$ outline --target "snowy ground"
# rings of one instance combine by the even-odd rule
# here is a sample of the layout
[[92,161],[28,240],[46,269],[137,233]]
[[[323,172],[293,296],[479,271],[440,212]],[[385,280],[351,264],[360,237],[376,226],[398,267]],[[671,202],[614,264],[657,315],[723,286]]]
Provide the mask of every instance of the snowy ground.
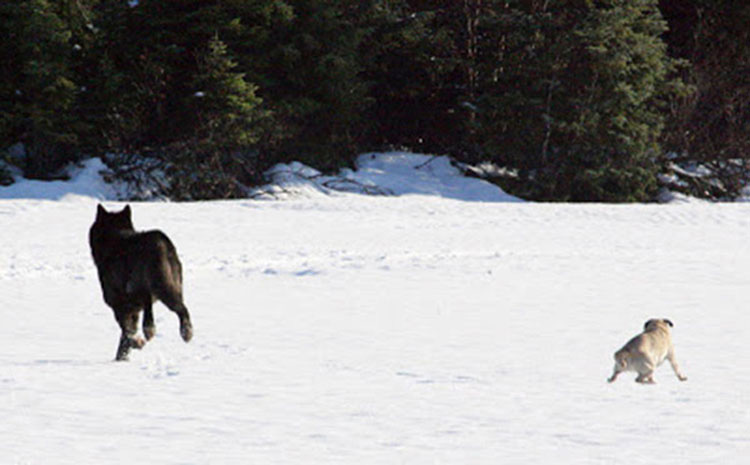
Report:
[[[194,319],[195,337],[188,345],[179,339],[177,318],[159,303],[155,308],[158,336],[126,363],[113,363],[119,330],[102,297],[86,241],[98,197],[110,193],[85,169],[74,196],[23,182],[1,190],[0,217],[0,419],[0,464],[156,463],[161,464],[440,464],[744,464],[750,452],[750,377],[748,288],[750,284],[749,205],[562,205],[460,200],[447,189],[385,197],[320,192],[293,200],[133,204],[136,229],[164,229],[176,244],[185,269],[186,301]],[[670,317],[679,360],[689,380],[681,384],[666,365],[657,371],[655,386],[636,385],[631,373],[608,385],[613,352],[639,331],[649,317]],[[10,189],[28,189],[29,194],[7,194]],[[498,189],[495,200],[509,199]]]

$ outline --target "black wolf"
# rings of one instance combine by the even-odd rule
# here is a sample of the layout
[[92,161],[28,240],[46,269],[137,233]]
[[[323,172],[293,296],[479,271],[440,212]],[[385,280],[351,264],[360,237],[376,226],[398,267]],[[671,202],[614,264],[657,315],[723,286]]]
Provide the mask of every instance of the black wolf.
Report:
[[140,232],[134,231],[129,204],[120,212],[108,212],[98,204],[96,218],[89,232],[89,242],[101,285],[105,302],[111,307],[122,331],[115,360],[127,360],[130,348],[141,349],[147,342],[136,335],[140,310],[144,310],[143,331],[146,340],[150,340],[155,333],[152,305],[156,300],[160,300],[179,317],[181,336],[186,343],[192,338],[193,332],[189,314],[182,297],[182,269],[175,247],[167,236],[159,230]]

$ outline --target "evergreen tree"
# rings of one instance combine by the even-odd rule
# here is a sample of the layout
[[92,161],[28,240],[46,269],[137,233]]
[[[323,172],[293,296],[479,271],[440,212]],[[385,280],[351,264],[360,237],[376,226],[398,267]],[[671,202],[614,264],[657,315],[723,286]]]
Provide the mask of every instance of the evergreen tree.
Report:
[[[660,38],[666,27],[654,0],[608,0],[595,3],[583,0],[571,0],[551,6],[547,3],[518,1],[513,8],[499,12],[506,27],[504,47],[497,66],[485,74],[492,80],[490,93],[484,94],[486,109],[482,130],[488,141],[487,149],[501,152],[507,141],[519,137],[523,144],[509,144],[512,150],[508,160],[516,161],[529,157],[520,164],[536,187],[535,198],[582,201],[636,201],[649,199],[655,188],[656,160],[659,156],[658,141],[663,124],[663,105],[671,90],[680,83],[670,79],[675,63],[666,55],[666,46]],[[512,32],[515,25],[520,25],[521,35]]]
[[258,139],[257,121],[262,115],[257,109],[262,100],[255,95],[258,87],[245,81],[243,73],[234,72],[237,65],[229,56],[227,47],[216,34],[208,43],[205,49],[198,54],[197,72],[192,79],[191,87],[196,90],[192,97],[192,104],[187,106],[188,110],[193,112],[198,120],[196,136],[207,144],[229,150],[252,146]]
[[326,170],[351,164],[361,137],[364,113],[369,105],[366,85],[360,76],[361,70],[358,52],[362,37],[358,22],[359,12],[355,6],[331,0],[288,0],[292,15],[286,20],[272,24],[265,54],[267,61],[247,65],[262,75],[260,95],[268,102],[274,114],[278,137],[277,145],[273,147],[283,158],[300,160]]
[[572,163],[568,162],[565,171],[573,171],[572,186],[568,191],[572,200],[639,201],[650,199],[655,189],[656,159],[660,157],[658,141],[663,127],[663,103],[667,91],[668,75],[674,70],[666,54],[666,45],[659,36],[667,29],[654,0],[613,0],[606,8],[595,8],[576,31],[585,46],[585,68],[574,84],[587,83],[585,90],[572,100],[575,118],[561,121],[560,130],[570,144],[567,150]]
[[248,158],[258,154],[250,148],[257,143],[260,132],[260,121],[265,115],[259,108],[262,101],[255,95],[257,87],[245,81],[242,73],[233,72],[237,64],[228,57],[227,46],[215,35],[199,54],[197,72],[192,78],[191,87],[195,89],[190,102],[186,102],[185,110],[197,119],[195,134],[189,139],[170,148],[171,160],[177,167],[178,174],[174,176],[171,195],[177,198],[222,198],[242,196],[243,192],[239,182],[257,181],[260,174],[255,171],[255,165]]
[[[558,15],[544,3],[517,1],[503,5],[495,5],[487,11],[480,27],[488,40],[482,42],[479,55],[481,93],[476,104],[482,109],[479,113],[478,130],[484,153],[495,161],[518,169],[524,178],[533,178],[541,168],[550,165],[552,125],[552,105],[558,101],[561,90],[561,78],[571,46],[568,21],[576,16]],[[529,190],[521,195],[533,195]]]
[[468,69],[467,20],[464,1],[437,1],[396,0],[377,4],[369,24],[370,30],[363,45],[362,55],[365,63],[366,78],[371,84],[371,95],[374,101],[371,111],[374,122],[368,143],[377,148],[393,146],[428,152],[461,154],[466,148],[465,143],[471,117],[472,100]]
[[679,2],[662,0],[661,5],[671,29],[666,37],[673,55],[689,61],[691,66],[684,69],[684,78],[696,90],[673,105],[666,137],[666,147],[681,158],[700,162],[710,167],[714,177],[706,183],[697,185],[688,193],[701,196],[731,198],[738,196],[750,178],[750,94],[750,29],[750,5],[740,0],[692,0]]
[[25,145],[26,157],[22,167],[26,176],[34,178],[45,178],[61,167],[64,163],[74,158],[78,139],[74,115],[69,112],[75,101],[77,90],[71,66],[71,32],[48,0],[26,0],[0,6],[0,16],[6,38],[0,51],[3,58],[2,70],[6,77],[0,91],[0,140],[5,146],[20,141]]
[[[108,138],[112,145],[126,148],[161,147],[188,140],[205,129],[205,113],[200,115],[194,87],[202,72],[198,65],[208,63],[197,55],[218,33],[227,57],[236,62],[234,83],[239,75],[254,91],[246,93],[248,106],[259,105],[254,96],[263,97],[264,104],[256,110],[264,115],[264,131],[251,137],[260,152],[273,154],[259,164],[257,170],[285,157],[304,160],[323,169],[338,167],[352,160],[363,125],[362,113],[368,102],[365,85],[361,79],[357,53],[360,36],[356,21],[360,12],[357,7],[327,0],[304,1],[256,0],[170,1],[141,0],[136,7],[128,7],[123,1],[103,0],[99,5],[101,34],[97,60],[100,78],[90,102],[105,109]],[[211,104],[226,104],[225,117],[214,119],[214,123],[222,125],[236,120],[229,117],[237,108],[237,102],[226,99]]]
[[18,28],[19,16],[16,11],[17,7],[3,2],[0,6],[0,33],[5,39],[0,42],[0,72],[4,78],[0,80],[0,152],[12,144],[18,141],[16,132],[14,128],[15,124],[12,109],[19,83],[20,65],[16,52],[18,40]]
[[87,91],[81,95],[82,118],[94,128],[88,144],[94,152],[122,152],[135,151],[143,145],[140,133],[147,124],[144,117],[145,99],[139,98],[135,89],[143,85],[140,78],[141,60],[137,52],[138,35],[134,35],[136,27],[132,10],[127,1],[119,0],[102,0],[93,8],[94,34],[92,44],[85,57]]

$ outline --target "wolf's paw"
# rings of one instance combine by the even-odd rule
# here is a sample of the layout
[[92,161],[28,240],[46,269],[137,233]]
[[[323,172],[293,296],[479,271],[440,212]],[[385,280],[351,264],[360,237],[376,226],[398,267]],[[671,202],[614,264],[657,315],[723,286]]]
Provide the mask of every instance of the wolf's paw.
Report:
[[141,349],[145,346],[146,342],[143,338],[142,338],[138,336],[130,338],[129,343],[130,343],[130,347],[137,349]]
[[152,326],[144,326],[143,328],[143,332],[145,337],[147,341],[149,341],[155,336],[155,332],[156,332],[155,326],[151,325]]
[[183,323],[182,321],[180,328],[180,332],[181,336],[185,342],[189,342],[192,339],[193,335],[193,329],[192,325],[190,321],[184,321]]
[[130,350],[130,345],[127,339],[122,338],[118,346],[118,349],[116,354],[115,361],[128,361],[129,359],[128,355]]
[[136,336],[123,336],[120,341],[117,352],[115,360],[118,361],[127,361],[129,352],[131,348],[142,349],[146,342],[143,338]]

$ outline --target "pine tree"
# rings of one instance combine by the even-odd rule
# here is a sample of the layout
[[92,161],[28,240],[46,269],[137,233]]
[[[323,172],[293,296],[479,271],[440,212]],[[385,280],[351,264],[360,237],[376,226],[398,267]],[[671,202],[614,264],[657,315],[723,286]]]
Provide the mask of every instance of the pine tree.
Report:
[[366,65],[366,79],[372,83],[371,93],[374,103],[371,110],[375,126],[369,138],[371,144],[378,148],[393,146],[428,152],[461,154],[466,148],[467,135],[470,130],[475,87],[473,74],[475,61],[471,54],[476,48],[477,33],[471,38],[472,30],[466,25],[474,23],[466,15],[474,13],[474,8],[466,8],[482,2],[472,1],[433,1],[400,0],[380,3],[375,10],[363,51]]
[[5,77],[0,80],[0,152],[17,141],[18,134],[14,127],[16,126],[13,110],[13,106],[18,88],[20,71],[20,63],[17,58],[16,49],[18,40],[19,17],[16,6],[3,2],[0,6],[0,33],[5,39],[0,42],[0,74]]
[[667,89],[668,75],[672,70],[661,35],[667,29],[654,0],[612,0],[607,6],[593,9],[575,32],[585,47],[581,51],[586,59],[573,85],[586,84],[584,90],[571,101],[575,117],[560,122],[560,130],[570,143],[568,154],[570,161],[564,169],[572,176],[570,195],[573,200],[635,201],[649,200],[655,188],[656,160],[660,155],[658,142],[663,126],[662,102]]
[[292,17],[290,8],[281,0],[227,0],[168,2],[141,0],[134,6],[122,1],[102,0],[98,7],[96,60],[97,76],[88,103],[97,126],[103,128],[106,140],[104,147],[111,152],[135,152],[155,157],[169,163],[174,180],[170,194],[178,198],[200,198],[236,196],[241,194],[241,184],[261,181],[262,173],[275,159],[271,152],[280,132],[274,128],[275,116],[260,96],[262,92],[267,96],[272,94],[255,83],[273,86],[270,70],[273,50],[278,46],[273,33],[274,28],[282,28]]
[[748,77],[750,65],[750,4],[737,0],[688,0],[679,2],[662,0],[661,5],[671,28],[666,37],[673,55],[690,62],[690,66],[684,68],[683,76],[696,92],[686,95],[672,107],[665,142],[666,147],[681,158],[702,163],[710,167],[714,177],[703,184],[698,184],[688,193],[700,196],[730,198],[738,197],[750,178],[750,85]]
[[364,113],[369,104],[366,85],[360,77],[361,69],[358,53],[361,36],[356,8],[343,2],[328,0],[288,0],[291,14],[286,20],[272,24],[267,49],[264,53],[267,61],[259,63],[260,67],[247,65],[263,76],[260,93],[269,104],[273,112],[280,140],[275,148],[281,157],[298,159],[324,170],[334,169],[352,163],[362,129]]
[[197,56],[198,63],[197,70],[191,81],[191,88],[196,90],[185,104],[185,110],[197,120],[194,136],[169,148],[170,160],[179,172],[174,177],[171,193],[173,197],[199,199],[238,197],[244,194],[239,182],[257,181],[260,174],[250,158],[258,153],[252,149],[259,139],[262,119],[268,115],[260,109],[261,99],[255,95],[258,86],[247,83],[242,73],[233,72],[237,65],[229,57],[226,45],[215,35]]
[[482,130],[487,139],[487,149],[496,153],[511,149],[506,160],[517,163],[536,187],[532,194],[535,198],[580,201],[637,201],[649,199],[655,189],[656,161],[660,154],[658,141],[663,124],[663,105],[671,90],[679,84],[670,78],[675,63],[666,55],[666,46],[660,38],[666,27],[654,0],[609,0],[594,3],[582,0],[572,0],[555,4],[518,1],[511,8],[498,12],[500,24],[505,24],[498,60],[485,75],[491,79],[484,100]]
[[139,145],[139,132],[147,123],[141,119],[143,114],[141,101],[136,98],[135,86],[140,85],[138,72],[140,63],[136,50],[137,36],[130,36],[134,32],[132,9],[125,0],[102,0],[93,8],[92,17],[94,31],[91,45],[84,58],[87,92],[80,95],[81,116],[93,129],[87,145],[93,153],[120,152],[134,151]]
[[546,163],[548,155],[549,119],[544,117],[560,83],[557,77],[564,64],[563,58],[570,43],[563,41],[564,16],[555,17],[553,13],[531,2],[514,1],[505,5],[494,5],[485,16],[479,27],[488,39],[482,42],[479,55],[481,92],[477,104],[481,107],[479,124],[485,152],[498,155],[500,161],[525,171],[533,170]]
[[227,47],[216,34],[208,43],[205,49],[197,55],[198,64],[197,72],[192,80],[191,87],[196,90],[191,99],[193,103],[187,107],[196,114],[198,121],[197,137],[210,145],[232,150],[253,145],[258,141],[259,133],[257,122],[264,115],[258,109],[262,100],[255,95],[258,87],[245,81],[244,74],[235,71],[237,65],[229,56]]
[[[135,7],[119,0],[102,1],[98,9],[98,45],[96,53],[97,73],[100,79],[96,86],[97,101],[106,102],[103,106],[116,109],[108,118],[121,123],[111,129],[123,133],[111,138],[123,146],[157,146],[170,143],[195,133],[200,121],[194,113],[184,109],[194,102],[195,86],[208,63],[206,54],[214,37],[224,35],[231,36],[234,29],[232,11],[224,6],[238,2],[165,2],[142,0]],[[223,43],[220,48],[228,60],[232,52]],[[135,121],[135,125],[127,125],[125,121]],[[254,2],[241,2],[245,5]]]
[[77,91],[71,66],[71,32],[55,11],[52,4],[46,0],[26,0],[0,6],[0,17],[6,33],[2,50],[5,81],[0,90],[0,113],[4,114],[0,120],[0,134],[3,146],[22,141],[27,153],[23,167],[26,177],[43,178],[50,176],[66,162],[74,158],[78,137],[75,127],[74,116],[69,113],[74,103]]

